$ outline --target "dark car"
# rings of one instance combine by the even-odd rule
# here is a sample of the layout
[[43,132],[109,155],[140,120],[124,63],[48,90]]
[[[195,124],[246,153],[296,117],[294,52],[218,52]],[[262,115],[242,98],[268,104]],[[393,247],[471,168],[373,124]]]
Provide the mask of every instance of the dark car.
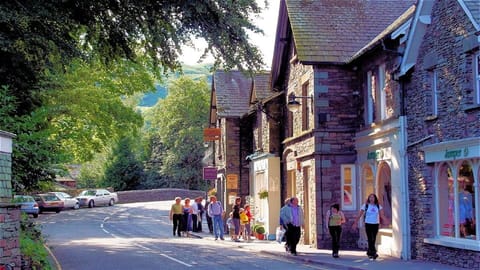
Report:
[[39,207],[39,213],[46,212],[54,212],[58,213],[63,210],[64,206],[64,205],[63,201],[54,194],[50,193],[51,194],[38,194],[33,196]]
[[13,202],[21,205],[21,211],[29,215],[31,215],[35,218],[37,218],[39,213],[39,209],[38,204],[34,199],[32,196],[26,195],[14,195],[14,197]]

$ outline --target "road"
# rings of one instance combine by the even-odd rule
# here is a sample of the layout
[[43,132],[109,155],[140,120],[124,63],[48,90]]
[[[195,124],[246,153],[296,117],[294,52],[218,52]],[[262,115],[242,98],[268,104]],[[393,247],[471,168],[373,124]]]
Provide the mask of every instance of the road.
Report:
[[289,260],[283,257],[276,257],[234,247],[223,242],[196,238],[180,238],[171,236],[172,228],[168,216],[168,210],[171,202],[150,202],[146,203],[120,204],[111,207],[99,207],[90,209],[86,208],[64,211],[58,214],[50,213],[40,215],[37,220],[47,241],[47,245],[51,250],[64,270],[91,270],[100,269],[104,270],[113,269],[117,270],[144,269],[231,269],[328,269],[323,266],[304,264],[294,260]]

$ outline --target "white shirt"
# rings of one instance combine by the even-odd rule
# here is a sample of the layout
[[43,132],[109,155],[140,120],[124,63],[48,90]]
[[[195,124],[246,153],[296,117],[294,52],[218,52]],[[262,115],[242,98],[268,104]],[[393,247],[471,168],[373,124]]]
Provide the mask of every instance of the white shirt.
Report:
[[195,201],[191,206],[192,208],[192,212],[193,210],[192,214],[197,215],[199,213],[198,209],[198,205]]
[[[380,222],[380,217],[379,212],[382,208],[382,206],[377,207],[375,204],[369,204],[366,212],[365,213],[365,223],[372,224],[379,224]],[[361,210],[365,211],[366,205],[364,205],[366,204],[362,205]]]

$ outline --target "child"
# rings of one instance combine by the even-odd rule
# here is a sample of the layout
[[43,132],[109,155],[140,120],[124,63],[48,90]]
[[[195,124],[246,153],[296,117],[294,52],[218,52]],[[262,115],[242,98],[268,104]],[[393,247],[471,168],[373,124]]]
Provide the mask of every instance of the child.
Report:
[[245,232],[245,229],[246,225],[249,221],[248,216],[247,216],[245,211],[244,208],[240,208],[240,213],[239,211],[240,219],[240,236],[242,236],[244,240],[248,240],[247,239]]
[[229,215],[229,217],[226,222],[229,232],[231,239],[234,240],[235,238],[235,227],[233,221],[233,212],[230,212]]

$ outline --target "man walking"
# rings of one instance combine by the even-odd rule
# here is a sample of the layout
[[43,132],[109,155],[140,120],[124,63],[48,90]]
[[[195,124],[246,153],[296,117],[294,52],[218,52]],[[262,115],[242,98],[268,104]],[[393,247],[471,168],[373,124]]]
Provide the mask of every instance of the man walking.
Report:
[[283,228],[285,231],[284,237],[286,240],[285,248],[288,253],[290,250],[290,246],[288,240],[288,231],[287,220],[291,219],[291,213],[290,204],[291,198],[287,198],[284,203],[284,205],[280,210],[280,224]]
[[223,207],[220,202],[218,202],[215,196],[211,196],[210,199],[210,203],[208,206],[208,213],[213,219],[213,228],[215,236],[215,240],[217,240],[219,236],[221,240],[224,240],[224,230],[223,217],[225,212],[224,211]]
[[284,221],[287,225],[287,242],[289,245],[290,251],[292,255],[297,256],[297,252],[296,248],[301,236],[301,229],[304,225],[304,213],[302,209],[298,204],[298,197],[292,197],[290,201],[290,208],[289,206],[290,211],[285,211],[285,217]]

